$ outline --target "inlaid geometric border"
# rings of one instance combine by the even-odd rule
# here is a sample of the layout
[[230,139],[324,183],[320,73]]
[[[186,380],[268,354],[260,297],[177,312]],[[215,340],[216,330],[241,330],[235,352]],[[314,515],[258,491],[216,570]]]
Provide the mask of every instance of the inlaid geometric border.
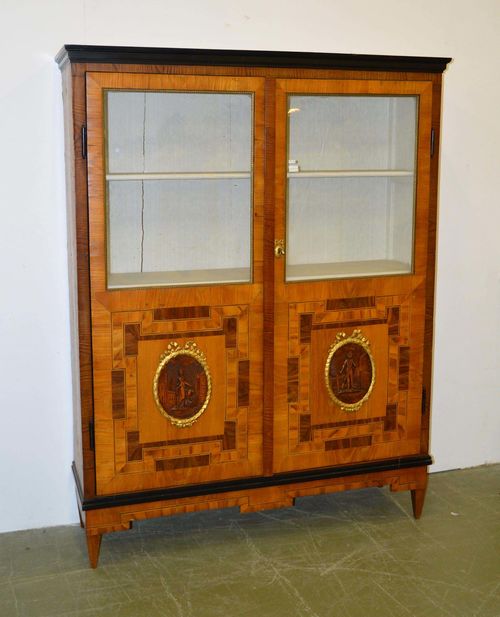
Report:
[[[411,299],[409,295],[393,296],[345,298],[305,303],[290,303],[289,310],[288,401],[289,405],[289,454],[354,448],[404,439],[405,433],[409,379],[410,348],[408,344],[410,323]],[[361,418],[354,414],[351,418],[340,421],[313,423],[309,401],[311,343],[313,331],[344,328],[350,329],[376,325],[387,325],[388,360],[389,364],[387,390],[388,396],[385,416]],[[396,380],[388,378],[396,374]]]
[[[244,305],[215,307],[172,307],[142,311],[112,313],[113,349],[114,367],[111,372],[112,390],[112,409],[115,428],[116,473],[125,473],[147,471],[169,471],[182,468],[199,467],[220,463],[237,461],[247,457],[247,446],[246,431],[249,400],[249,384],[250,362],[248,356],[248,307]],[[225,361],[227,369],[232,371],[228,378],[235,382],[234,404],[228,406],[224,423],[224,432],[220,434],[147,442],[141,442],[138,424],[138,408],[136,375],[139,341],[170,340],[182,338],[194,339],[208,336],[224,336]]]

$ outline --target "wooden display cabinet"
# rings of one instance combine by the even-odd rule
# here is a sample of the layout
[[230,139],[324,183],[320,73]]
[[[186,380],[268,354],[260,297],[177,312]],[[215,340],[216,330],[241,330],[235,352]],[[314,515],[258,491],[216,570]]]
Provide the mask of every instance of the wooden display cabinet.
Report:
[[196,510],[238,506],[242,512],[290,506],[297,496],[388,484],[392,490],[410,490],[416,518],[421,514],[427,480],[433,310],[441,76],[449,59],[324,54],[103,47],[68,45],[57,56],[64,83],[68,201],[74,263],[75,363],[75,475],[79,509],[86,532],[91,566],[96,567],[102,533],[129,528],[134,520]]

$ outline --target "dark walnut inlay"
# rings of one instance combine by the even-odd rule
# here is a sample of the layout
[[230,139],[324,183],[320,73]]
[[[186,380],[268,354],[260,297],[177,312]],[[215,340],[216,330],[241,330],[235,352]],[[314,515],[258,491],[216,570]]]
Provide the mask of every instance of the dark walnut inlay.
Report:
[[370,359],[368,353],[359,344],[349,343],[342,347],[333,354],[330,364],[329,377],[330,386],[336,397],[343,402],[349,404],[357,403],[366,395],[370,387],[372,379],[372,368]]
[[356,411],[368,397],[374,384],[374,366],[370,351],[368,342],[361,334],[360,330],[355,330],[350,337],[346,337],[345,333],[340,333],[337,337],[337,343],[331,346],[326,366],[327,387],[333,400],[342,407],[344,411]]
[[171,343],[161,358],[154,380],[153,386],[155,399],[158,409],[175,425],[181,427],[190,426],[203,412],[206,408],[210,399],[211,389],[210,375],[204,354],[194,342],[190,341],[183,347],[176,343]]
[[204,369],[198,360],[186,354],[179,354],[166,363],[160,373],[158,381],[158,398],[162,406],[168,414],[178,419],[190,418],[200,410],[206,399],[208,388],[208,380]]

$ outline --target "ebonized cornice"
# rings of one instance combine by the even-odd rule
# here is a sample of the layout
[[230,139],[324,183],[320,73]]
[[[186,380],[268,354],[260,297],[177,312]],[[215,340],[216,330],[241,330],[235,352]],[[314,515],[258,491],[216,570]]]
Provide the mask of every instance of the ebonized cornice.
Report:
[[56,61],[61,68],[66,62],[78,63],[144,64],[161,65],[165,64],[182,65],[213,65],[241,67],[265,67],[370,70],[435,73],[442,73],[452,58],[329,53],[244,50],[208,50],[198,49],[110,46],[78,45],[70,44],[64,46],[56,56]]

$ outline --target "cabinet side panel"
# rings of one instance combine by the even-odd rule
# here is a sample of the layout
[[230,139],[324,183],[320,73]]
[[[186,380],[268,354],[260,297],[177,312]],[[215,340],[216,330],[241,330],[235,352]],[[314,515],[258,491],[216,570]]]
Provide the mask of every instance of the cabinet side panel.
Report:
[[87,168],[82,149],[82,126],[86,125],[84,67],[66,65],[63,74],[65,109],[67,187],[70,286],[72,321],[72,336],[75,348],[73,365],[74,393],[74,431],[75,463],[86,498],[95,495],[95,470],[94,453],[91,447],[90,424],[93,419],[93,402],[89,269],[88,211],[87,204]]
[[432,378],[433,344],[434,303],[435,293],[435,272],[437,228],[437,215],[439,152],[442,75],[435,75],[433,79],[432,112],[432,128],[434,132],[434,151],[430,163],[430,179],[427,258],[426,291],[424,348],[423,381],[423,386],[425,394],[422,406],[422,419],[421,452],[428,452],[429,446],[430,416],[430,409]]
[[73,425],[74,459],[76,470],[81,481],[83,481],[83,455],[82,448],[81,415],[80,381],[79,377],[80,367],[78,349],[78,305],[76,239],[75,202],[76,200],[75,187],[74,145],[72,110],[73,103],[71,65],[67,63],[62,70],[62,79],[64,110],[65,167],[66,172],[67,236],[68,267],[70,313],[70,327],[71,349]]

